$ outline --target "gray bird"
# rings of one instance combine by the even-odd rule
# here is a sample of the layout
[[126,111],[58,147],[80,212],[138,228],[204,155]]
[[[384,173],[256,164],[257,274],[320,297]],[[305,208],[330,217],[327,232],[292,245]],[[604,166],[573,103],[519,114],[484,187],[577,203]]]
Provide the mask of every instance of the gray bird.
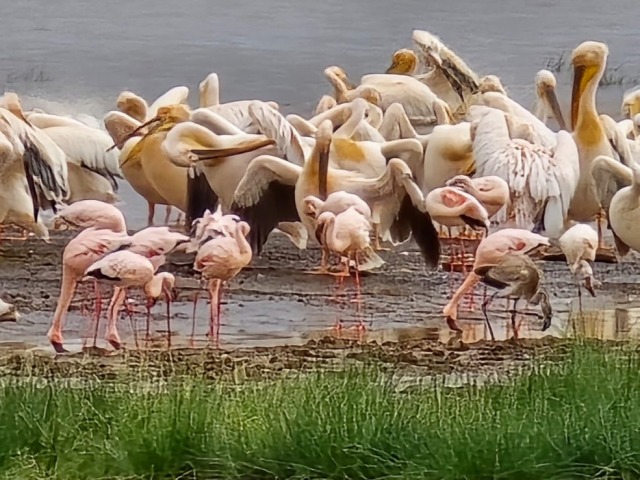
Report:
[[552,311],[547,290],[542,286],[543,278],[543,273],[536,265],[529,256],[518,254],[511,254],[505,256],[497,265],[483,269],[477,273],[482,276],[482,282],[499,290],[485,299],[482,305],[482,310],[492,338],[495,339],[487,312],[489,304],[497,297],[505,297],[514,299],[514,307],[511,312],[511,321],[515,337],[517,338],[516,320],[517,310],[516,306],[519,300],[526,300],[528,305],[541,305],[543,324],[542,331],[546,330],[551,326]]

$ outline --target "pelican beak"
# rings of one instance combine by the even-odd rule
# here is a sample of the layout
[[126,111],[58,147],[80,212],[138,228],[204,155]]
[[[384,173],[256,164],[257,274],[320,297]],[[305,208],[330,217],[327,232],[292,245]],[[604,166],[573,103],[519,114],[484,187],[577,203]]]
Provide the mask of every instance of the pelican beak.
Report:
[[552,86],[547,86],[545,89],[545,95],[553,114],[556,119],[561,130],[566,130],[566,126],[556,93],[556,89]]
[[237,155],[251,152],[263,147],[274,145],[276,142],[272,139],[263,139],[259,140],[253,140],[241,142],[232,147],[208,149],[195,149],[190,151],[197,156],[199,161],[209,160]]
[[[148,121],[142,124],[122,139],[120,143],[123,145],[126,141],[135,136],[142,130],[147,127],[162,120],[162,118],[158,115]],[[118,144],[114,144],[105,152],[108,152],[118,147]]]
[[9,111],[24,122],[31,127],[33,127],[33,126],[24,115],[23,111],[22,110],[19,105],[13,105],[9,107]]
[[579,112],[579,103],[584,91],[591,80],[596,74],[599,68],[597,65],[574,65],[574,76],[572,89],[571,108],[571,125],[572,129],[575,129]]

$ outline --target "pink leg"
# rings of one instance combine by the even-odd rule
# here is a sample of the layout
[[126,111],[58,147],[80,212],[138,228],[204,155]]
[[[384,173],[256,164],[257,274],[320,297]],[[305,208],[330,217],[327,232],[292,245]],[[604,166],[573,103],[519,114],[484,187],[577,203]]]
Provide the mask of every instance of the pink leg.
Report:
[[195,346],[195,337],[196,317],[197,305],[197,301],[199,297],[199,290],[197,290],[194,297],[193,311],[192,318],[191,342],[191,347]]
[[472,289],[480,280],[482,278],[471,271],[462,284],[456,291],[451,299],[443,310],[449,328],[455,331],[462,331],[457,324],[457,306],[469,289]]
[[165,289],[166,310],[167,332],[167,345],[168,349],[171,349],[171,339],[172,335],[171,326],[171,303],[172,299],[171,296],[171,292]]
[[219,338],[221,322],[221,307],[223,292],[223,282],[219,281],[218,295],[217,308],[217,314],[216,337],[216,345],[219,349]]
[[99,324],[101,316],[101,312],[102,302],[101,298],[100,289],[97,280],[94,280],[94,284],[95,302],[95,327],[93,341],[93,346],[96,347],[97,343],[97,339],[99,328]]
[[116,287],[109,304],[107,313],[108,317],[108,322],[106,336],[106,340],[111,344],[113,348],[117,350],[122,347],[121,341],[117,329],[117,323],[120,308],[126,297],[124,290],[119,287]]
[[365,323],[363,322],[362,317],[361,305],[362,301],[361,296],[361,286],[359,272],[359,264],[357,255],[357,251],[354,255],[355,267],[356,294],[356,308],[358,320],[359,322],[357,328],[360,333],[363,333],[366,329]]
[[139,349],[139,345],[137,333],[137,330],[134,323],[133,310],[129,302],[126,294],[126,290],[123,289],[124,294],[125,306],[125,310],[128,316],[130,323],[131,328],[134,336],[134,341],[136,349]]
[[219,297],[220,281],[216,279],[212,279],[209,283],[210,305],[210,314],[209,337],[209,341],[215,340],[216,324],[219,319],[217,318],[219,310],[218,305]]

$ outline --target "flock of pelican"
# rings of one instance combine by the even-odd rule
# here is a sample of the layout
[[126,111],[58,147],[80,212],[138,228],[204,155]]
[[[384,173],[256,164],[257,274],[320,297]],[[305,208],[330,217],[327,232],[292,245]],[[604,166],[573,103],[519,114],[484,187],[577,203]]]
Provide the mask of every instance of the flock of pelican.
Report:
[[[429,32],[413,31],[414,49],[397,50],[386,72],[366,75],[355,82],[337,65],[323,71],[333,91],[321,98],[312,117],[282,113],[277,102],[254,100],[221,102],[218,76],[212,72],[199,85],[199,108],[189,107],[187,86],[174,87],[150,104],[133,92],[123,91],[104,120],[104,130],[65,116],[23,110],[16,93],[6,93],[0,101],[0,223],[16,225],[46,241],[50,235],[40,213],[46,209],[55,211],[54,228],[62,224],[83,229],[64,249],[62,290],[49,338],[57,351],[62,351],[62,324],[78,281],[89,280],[105,282],[115,286],[108,313],[107,340],[117,349],[121,343],[115,326],[128,288],[142,288],[150,306],[163,294],[170,303],[175,280],[168,272],[157,273],[167,254],[179,249],[195,253],[194,269],[208,281],[211,300],[210,335],[217,334],[221,288],[260,252],[274,230],[286,234],[298,248],[305,249],[309,239],[322,245],[322,262],[317,272],[342,276],[379,267],[383,262],[376,251],[414,239],[429,270],[440,266],[442,237],[460,240],[458,254],[464,261],[463,237],[481,236],[470,273],[443,311],[450,327],[457,331],[457,304],[478,281],[499,289],[495,294],[542,306],[543,328],[548,328],[552,316],[548,293],[531,254],[551,246],[561,247],[580,292],[583,285],[593,296],[597,283],[592,268],[597,249],[613,249],[604,242],[601,222],[606,220],[619,255],[640,249],[640,91],[633,89],[623,96],[621,122],[597,113],[596,92],[607,65],[608,47],[589,40],[576,47],[571,56],[573,83],[569,121],[565,120],[555,92],[556,78],[545,69],[535,76],[536,103],[532,113],[511,98],[496,75],[478,76],[462,59]],[[122,214],[116,209],[118,179],[125,179],[148,204],[148,228],[129,236]],[[175,208],[183,233],[153,225],[156,205],[166,206],[165,225]],[[10,305],[1,303],[0,318],[16,313]],[[494,295],[483,301],[484,312]],[[597,231],[587,224],[597,220]],[[332,266],[332,254],[341,260]]]

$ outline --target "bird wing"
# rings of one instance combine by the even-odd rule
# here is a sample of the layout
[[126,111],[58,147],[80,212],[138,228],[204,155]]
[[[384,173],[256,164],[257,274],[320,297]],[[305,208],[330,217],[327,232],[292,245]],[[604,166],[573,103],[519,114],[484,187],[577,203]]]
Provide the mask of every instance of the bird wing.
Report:
[[555,151],[520,139],[513,140],[509,139],[504,113],[495,109],[478,120],[473,146],[477,176],[495,175],[506,181],[510,188],[511,200],[509,208],[496,214],[496,220],[501,223],[508,221],[507,214],[514,218],[517,226],[529,230],[535,226],[535,220],[545,208],[545,229],[558,228],[565,217],[579,177],[579,168],[577,147],[567,132],[557,133],[558,143]]
[[280,222],[295,221],[300,221],[295,200],[295,186],[303,168],[292,163],[273,156],[262,155],[253,159],[235,191],[233,204],[231,210],[250,225],[250,232],[247,238],[255,253],[259,254],[270,233]]
[[101,130],[84,126],[55,126],[43,130],[62,150],[71,162],[96,173],[108,179],[117,192],[117,185],[116,178],[122,178],[122,173],[119,164],[119,150],[110,150],[112,140],[109,134]]
[[69,193],[67,173],[66,157],[64,153],[48,136],[38,129],[32,127],[9,111],[4,109],[0,109],[0,120],[5,135],[11,133],[22,143],[22,162],[30,192],[34,205],[34,218],[37,218],[42,199],[47,200],[55,211],[55,205],[62,202],[67,198]]

